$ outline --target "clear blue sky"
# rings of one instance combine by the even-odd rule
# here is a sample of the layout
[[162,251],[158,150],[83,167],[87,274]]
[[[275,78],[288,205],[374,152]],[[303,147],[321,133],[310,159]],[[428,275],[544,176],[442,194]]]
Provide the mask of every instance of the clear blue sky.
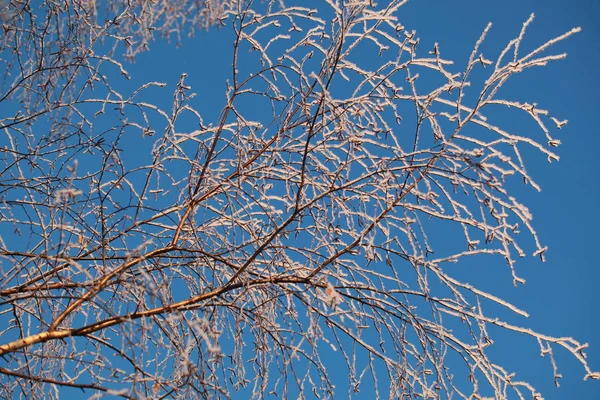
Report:
[[[550,39],[577,26],[584,28],[582,32],[557,46],[553,52],[569,52],[569,57],[545,68],[527,72],[506,88],[506,97],[522,101],[535,102],[561,119],[569,119],[569,124],[556,134],[563,144],[558,150],[562,161],[548,165],[544,157],[533,156],[527,168],[543,189],[541,193],[522,185],[516,185],[516,194],[532,211],[535,225],[544,245],[549,246],[546,264],[529,256],[516,264],[520,275],[527,279],[526,285],[515,289],[502,259],[484,266],[495,294],[503,295],[532,316],[521,324],[555,336],[571,336],[582,342],[589,342],[591,346],[587,352],[593,369],[600,370],[600,346],[596,286],[600,280],[596,251],[599,236],[600,217],[592,204],[599,204],[600,183],[596,152],[600,144],[595,117],[599,104],[597,94],[600,90],[597,68],[600,61],[599,30],[596,20],[600,10],[599,2],[590,1],[542,1],[412,0],[402,9],[400,20],[408,29],[417,29],[422,52],[427,51],[437,42],[445,58],[455,60],[458,71],[462,70],[475,42],[488,22],[494,24],[482,51],[488,58],[495,59],[500,49],[519,32],[522,24],[533,11],[537,17],[530,27],[523,46],[530,50]],[[182,72],[188,73],[187,81],[198,94],[195,104],[202,112],[206,123],[218,115],[224,103],[224,79],[229,78],[231,32],[216,31],[198,32],[194,38],[184,40],[183,47],[177,48],[161,43],[154,44],[151,51],[140,55],[134,65],[128,67],[133,79],[130,83],[132,88],[148,80],[165,81],[172,88]],[[559,389],[553,386],[551,365],[547,359],[541,359],[537,342],[497,332],[496,361],[517,373],[516,379],[528,380],[549,399],[597,399],[600,392],[600,381],[583,382],[584,371],[572,357],[559,349],[555,353],[563,378]],[[166,108],[171,101],[170,96],[163,101]],[[340,386],[344,385],[345,376],[340,376]],[[310,6],[317,7],[317,1],[310,1]],[[477,266],[464,266],[466,271]]]
[[[531,12],[537,15],[525,38],[523,47],[529,50],[579,25],[583,31],[557,46],[554,52],[568,52],[568,58],[554,63],[545,68],[527,72],[501,92],[512,99],[538,103],[540,108],[551,110],[559,119],[568,119],[570,123],[555,135],[564,143],[557,149],[561,162],[548,164],[545,157],[533,155],[527,169],[543,189],[540,194],[529,186],[515,185],[515,195],[528,206],[534,216],[534,224],[544,245],[549,247],[546,263],[541,263],[538,258],[528,257],[517,262],[518,273],[528,280],[526,285],[515,288],[502,259],[483,265],[456,265],[458,274],[478,273],[478,279],[487,279],[488,288],[531,314],[527,320],[519,320],[520,324],[554,336],[571,336],[590,345],[587,354],[593,370],[600,371],[600,328],[597,287],[600,279],[596,250],[600,237],[600,216],[592,204],[599,204],[600,184],[597,152],[600,145],[599,132],[595,118],[600,106],[598,68],[600,61],[600,29],[597,22],[600,15],[600,2],[589,0],[506,0],[502,1],[468,0],[412,0],[401,9],[400,20],[407,28],[417,30],[421,52],[427,52],[437,41],[444,57],[456,61],[456,71],[462,70],[474,44],[488,22],[494,24],[482,51],[487,58],[494,59],[509,40],[515,36]],[[188,73],[187,82],[198,95],[192,104],[202,112],[205,123],[214,122],[224,103],[225,79],[230,76],[231,32],[215,30],[208,32],[199,31],[194,38],[185,39],[180,49],[162,42],[152,44],[150,52],[139,55],[134,64],[126,66],[133,79],[119,90],[126,95],[146,81],[162,81],[168,84],[167,90],[153,90],[156,96],[152,101],[168,109],[172,101],[172,91],[182,72]],[[548,399],[600,399],[600,381],[582,381],[584,372],[578,362],[561,349],[554,349],[559,368],[564,377],[558,390],[553,385],[551,365],[547,359],[541,359],[537,342],[499,333],[494,353],[496,362],[517,373],[516,378],[529,381]],[[309,0],[306,4],[318,8],[319,0]],[[344,386],[347,376],[340,376],[340,386]]]
[[[531,50],[549,39],[578,26],[582,26],[582,32],[557,46],[554,52],[568,52],[568,58],[542,69],[527,72],[515,85],[509,85],[504,93],[522,101],[537,102],[540,107],[551,111],[561,119],[569,119],[569,124],[557,133],[563,144],[558,148],[561,162],[549,164],[539,157],[527,167],[542,188],[541,194],[523,185],[517,193],[534,215],[533,222],[545,245],[549,247],[547,262],[542,264],[530,256],[517,263],[518,270],[528,281],[524,287],[512,288],[508,278],[498,280],[499,289],[532,315],[524,324],[556,336],[571,336],[582,342],[589,342],[588,357],[595,370],[600,369],[600,331],[598,286],[600,274],[597,251],[598,247],[600,216],[594,205],[600,204],[600,167],[597,161],[600,140],[597,117],[600,108],[598,67],[600,60],[599,29],[600,2],[592,0],[516,0],[494,1],[460,0],[455,1],[423,0],[409,2],[404,9],[403,25],[416,29],[425,49],[437,41],[446,57],[457,61],[466,59],[474,42],[489,21],[494,24],[482,53],[491,58],[498,54],[498,48],[512,38],[532,11],[536,17],[525,38],[524,48]],[[507,359],[504,365],[514,367],[519,378],[528,380],[542,392],[546,399],[600,399],[600,381],[582,381],[582,369],[571,357],[558,350],[556,355],[563,378],[560,388],[554,389],[551,377],[551,368],[546,359],[540,359],[536,343],[518,341],[520,352],[500,351],[498,355]]]

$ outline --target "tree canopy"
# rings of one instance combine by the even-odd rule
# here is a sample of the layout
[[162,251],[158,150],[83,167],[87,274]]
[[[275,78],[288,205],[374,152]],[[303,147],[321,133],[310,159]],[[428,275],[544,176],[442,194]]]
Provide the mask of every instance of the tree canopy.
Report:
[[[489,330],[498,327],[529,338],[551,362],[556,383],[561,376],[553,355],[556,348],[568,352],[582,365],[586,378],[600,379],[587,363],[584,344],[570,337],[554,337],[483,312],[488,305],[522,317],[527,313],[499,296],[456,276],[449,264],[502,257],[515,285],[523,284],[516,260],[529,254],[543,259],[546,248],[538,236],[528,208],[519,201],[514,180],[541,189],[525,167],[531,148],[551,161],[557,160],[555,131],[567,123],[534,103],[503,97],[501,89],[514,75],[541,68],[567,55],[552,52],[552,46],[578,32],[578,27],[526,51],[520,46],[534,15],[494,58],[484,52],[489,24],[475,43],[464,70],[458,70],[438,46],[421,49],[417,33],[398,19],[403,1],[275,1],[107,0],[36,1],[13,0],[0,3],[0,69],[3,79],[0,93],[0,393],[6,397],[57,398],[70,387],[98,396],[110,394],[128,398],[232,398],[243,392],[248,398],[360,396],[367,389],[380,398],[507,398],[542,398],[537,390],[494,361],[488,350],[494,342]],[[208,118],[195,102],[203,93],[188,84],[190,73],[199,74],[214,55],[202,54],[202,62],[181,75],[175,88],[154,80],[129,90],[130,66],[141,52],[151,51],[154,39],[178,41],[193,33],[201,41],[207,28],[231,37],[224,101],[216,119]],[[531,119],[539,130],[510,131],[497,116],[517,112]],[[340,369],[346,386],[340,394]]]

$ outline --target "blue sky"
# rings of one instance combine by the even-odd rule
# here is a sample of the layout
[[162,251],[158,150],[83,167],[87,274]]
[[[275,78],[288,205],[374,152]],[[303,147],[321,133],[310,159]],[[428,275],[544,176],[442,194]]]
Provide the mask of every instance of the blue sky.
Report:
[[[546,264],[533,257],[524,258],[517,263],[518,272],[528,281],[526,285],[515,288],[503,260],[455,265],[456,274],[482,280],[487,289],[510,300],[531,315],[528,319],[518,320],[519,324],[556,336],[571,336],[580,341],[591,343],[587,353],[592,369],[600,370],[600,346],[596,286],[600,280],[596,251],[599,235],[600,217],[592,204],[599,204],[600,183],[597,150],[600,144],[595,116],[600,105],[596,93],[600,92],[597,68],[600,61],[600,29],[596,21],[600,8],[598,1],[528,1],[508,0],[500,2],[468,0],[445,1],[412,0],[400,10],[400,21],[409,29],[416,29],[422,53],[438,42],[443,56],[456,62],[456,71],[462,70],[474,44],[488,22],[494,24],[482,49],[485,56],[494,59],[509,40],[515,36],[531,12],[537,15],[525,38],[523,46],[527,51],[577,26],[581,26],[583,31],[557,46],[554,52],[569,52],[569,58],[554,63],[543,69],[528,71],[508,85],[502,93],[508,98],[537,103],[561,119],[569,119],[569,124],[555,135],[564,143],[557,149],[561,162],[548,164],[543,156],[532,154],[527,169],[543,189],[540,194],[529,186],[514,184],[514,193],[533,213],[535,226],[544,245],[549,247]],[[225,79],[229,76],[232,33],[215,29],[209,32],[197,31],[195,38],[185,39],[180,49],[163,42],[153,44],[150,52],[140,54],[133,65],[126,66],[133,79],[119,87],[124,94],[148,81],[161,81],[169,84],[166,90],[151,89],[147,98],[169,110],[172,90],[184,71],[189,75],[186,81],[198,95],[191,103],[201,111],[206,123],[215,121],[224,104]],[[497,343],[493,353],[498,363],[518,372],[517,378],[530,381],[548,399],[596,399],[600,390],[600,381],[582,382],[584,371],[572,357],[559,349],[555,353],[563,378],[559,389],[555,389],[549,360],[540,358],[537,342],[498,332]],[[519,121],[505,121],[506,125],[520,129]],[[348,376],[339,376],[341,387]],[[318,1],[312,0],[310,6],[318,7]],[[133,141],[127,146],[141,146]]]
[[[541,263],[531,256],[517,263],[518,270],[527,280],[525,287],[513,288],[506,277],[498,279],[499,288],[531,315],[524,323],[554,336],[571,336],[590,345],[587,354],[593,368],[600,369],[600,324],[598,311],[600,274],[597,252],[600,218],[593,204],[599,204],[600,180],[597,150],[600,145],[598,125],[596,118],[600,104],[597,94],[600,89],[597,66],[600,61],[600,29],[596,19],[600,13],[600,3],[596,1],[525,0],[491,1],[461,0],[457,1],[410,1],[404,8],[405,13],[404,24],[417,30],[425,48],[438,41],[442,53],[459,64],[468,57],[472,45],[488,22],[494,23],[482,52],[491,59],[505,43],[512,38],[532,11],[536,17],[524,40],[524,48],[531,50],[547,40],[580,25],[583,31],[557,46],[555,52],[568,52],[568,57],[543,69],[527,72],[521,81],[507,87],[506,95],[530,102],[537,101],[540,107],[551,111],[561,119],[569,119],[569,124],[557,133],[563,144],[558,149],[561,162],[549,164],[540,156],[527,168],[543,189],[540,194],[529,187],[520,186],[517,194],[534,214],[534,223],[542,240],[549,248],[546,263]],[[550,366],[547,360],[540,360],[536,343],[519,343],[519,351],[501,354],[518,372],[517,377],[530,380],[548,399],[597,399],[600,392],[600,381],[582,381],[582,370],[572,358],[560,352],[556,354],[563,377],[560,388],[555,389],[552,383]]]

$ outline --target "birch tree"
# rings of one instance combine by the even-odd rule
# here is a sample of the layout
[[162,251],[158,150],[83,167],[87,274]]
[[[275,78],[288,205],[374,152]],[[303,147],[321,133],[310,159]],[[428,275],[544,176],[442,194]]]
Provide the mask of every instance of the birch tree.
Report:
[[[532,222],[532,216],[508,182],[523,181],[525,191],[541,189],[527,170],[526,154],[533,149],[552,161],[558,160],[556,133],[567,123],[540,106],[503,96],[502,88],[516,73],[526,75],[565,57],[551,47],[578,32],[578,27],[527,50],[521,46],[533,14],[499,54],[486,53],[487,25],[461,70],[438,47],[423,49],[416,32],[398,18],[404,1],[325,0],[317,2],[226,0],[211,1],[165,0],[6,0],[0,4],[0,269],[0,392],[3,398],[57,398],[76,387],[88,397],[169,398],[339,398],[426,398],[541,398],[540,392],[489,356],[495,341],[487,330],[498,327],[528,339],[552,365],[556,384],[562,376],[553,354],[557,351],[570,353],[580,364],[585,378],[600,378],[587,363],[584,344],[570,337],[554,337],[485,312],[487,306],[502,307],[505,315],[528,316],[521,308],[452,274],[451,263],[498,258],[506,261],[507,279],[521,286],[518,258],[534,255],[543,261],[546,249]],[[218,29],[234,38],[220,117],[209,121],[194,104],[195,89],[186,83],[190,74],[202,74],[202,64],[182,74],[175,88],[153,80],[133,90],[122,89],[138,53],[152,50],[153,40],[169,40],[173,45],[192,34],[201,42],[206,29]],[[519,112],[533,119],[539,130],[510,131],[489,114]],[[172,98],[169,108],[154,100]]]

